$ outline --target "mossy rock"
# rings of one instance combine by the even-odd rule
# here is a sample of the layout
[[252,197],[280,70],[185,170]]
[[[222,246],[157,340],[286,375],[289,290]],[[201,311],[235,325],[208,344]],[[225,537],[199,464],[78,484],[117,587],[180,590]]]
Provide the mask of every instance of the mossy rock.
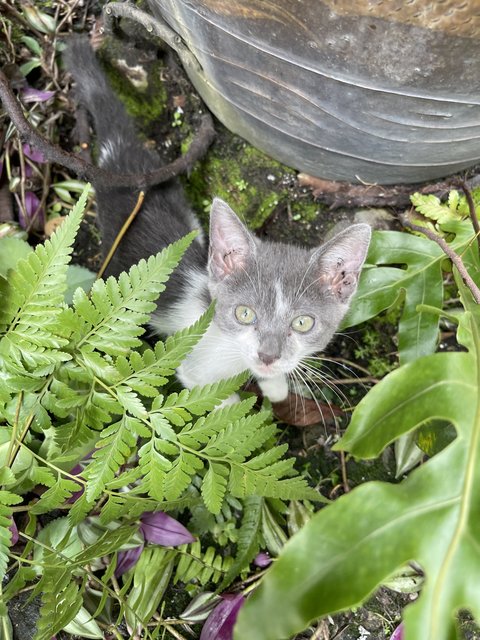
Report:
[[167,119],[168,94],[162,78],[165,72],[165,62],[161,59],[148,55],[148,48],[143,60],[139,60],[139,54],[137,49],[130,48],[121,41],[113,37],[104,39],[101,51],[101,60],[110,84],[125,106],[128,112],[137,122],[143,133],[148,136],[152,133],[155,126]]
[[[272,159],[237,137],[223,132],[221,125],[217,125],[219,136],[204,160],[198,163],[190,176],[184,180],[185,189],[190,200],[203,222],[207,221],[211,202],[214,197],[220,197],[228,203],[250,228],[257,229],[269,218],[278,205],[287,199],[287,190],[282,184],[282,179],[285,173],[293,173],[293,170]],[[183,152],[188,146],[188,139],[182,147]]]

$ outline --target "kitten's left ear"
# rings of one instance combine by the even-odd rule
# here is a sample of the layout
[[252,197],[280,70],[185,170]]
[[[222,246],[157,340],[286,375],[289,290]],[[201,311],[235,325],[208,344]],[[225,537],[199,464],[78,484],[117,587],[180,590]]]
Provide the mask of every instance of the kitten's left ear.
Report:
[[214,198],[210,214],[210,240],[208,265],[210,273],[217,280],[222,280],[227,276],[239,269],[244,268],[248,257],[255,253],[256,247],[254,239],[231,208],[222,199]]
[[334,237],[319,249],[314,252],[311,258],[316,264],[319,284],[333,295],[339,302],[347,304],[357,289],[359,275],[367,254],[371,236],[371,227],[366,224],[354,224]]

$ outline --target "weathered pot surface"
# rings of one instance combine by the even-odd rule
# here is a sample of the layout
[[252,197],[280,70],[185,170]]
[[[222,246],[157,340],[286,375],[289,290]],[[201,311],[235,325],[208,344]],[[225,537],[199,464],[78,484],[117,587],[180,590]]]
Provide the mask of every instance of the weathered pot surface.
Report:
[[[305,172],[328,179],[382,183],[415,182],[434,179],[471,166],[480,160],[480,14],[477,0],[438,0],[434,3],[424,0],[234,0],[148,0],[150,11],[178,34],[178,51],[195,86],[213,112],[227,127],[279,160]],[[187,48],[192,55],[182,55]]]

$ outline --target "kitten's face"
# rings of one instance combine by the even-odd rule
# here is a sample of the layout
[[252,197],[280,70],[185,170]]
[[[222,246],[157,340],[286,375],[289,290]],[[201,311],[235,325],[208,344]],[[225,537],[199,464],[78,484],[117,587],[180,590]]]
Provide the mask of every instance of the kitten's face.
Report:
[[323,349],[331,339],[346,311],[351,297],[356,289],[359,273],[365,257],[370,237],[370,228],[366,225],[354,225],[334,238],[323,247],[313,251],[294,246],[261,241],[253,237],[226,204],[215,199],[211,214],[209,273],[211,294],[216,300],[215,322],[232,340],[232,352],[239,354],[248,368],[260,379],[292,372],[303,358]]

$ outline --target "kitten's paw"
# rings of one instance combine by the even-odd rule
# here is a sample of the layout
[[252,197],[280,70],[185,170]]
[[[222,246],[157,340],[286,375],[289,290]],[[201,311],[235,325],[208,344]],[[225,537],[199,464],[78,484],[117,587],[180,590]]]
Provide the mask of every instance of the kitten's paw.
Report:
[[233,394],[221,402],[216,408],[221,408],[240,402],[240,397],[237,393],[233,393]]
[[280,402],[286,399],[289,393],[287,378],[282,375],[276,377],[258,380],[258,383],[262,391],[263,395],[267,397],[272,403]]

